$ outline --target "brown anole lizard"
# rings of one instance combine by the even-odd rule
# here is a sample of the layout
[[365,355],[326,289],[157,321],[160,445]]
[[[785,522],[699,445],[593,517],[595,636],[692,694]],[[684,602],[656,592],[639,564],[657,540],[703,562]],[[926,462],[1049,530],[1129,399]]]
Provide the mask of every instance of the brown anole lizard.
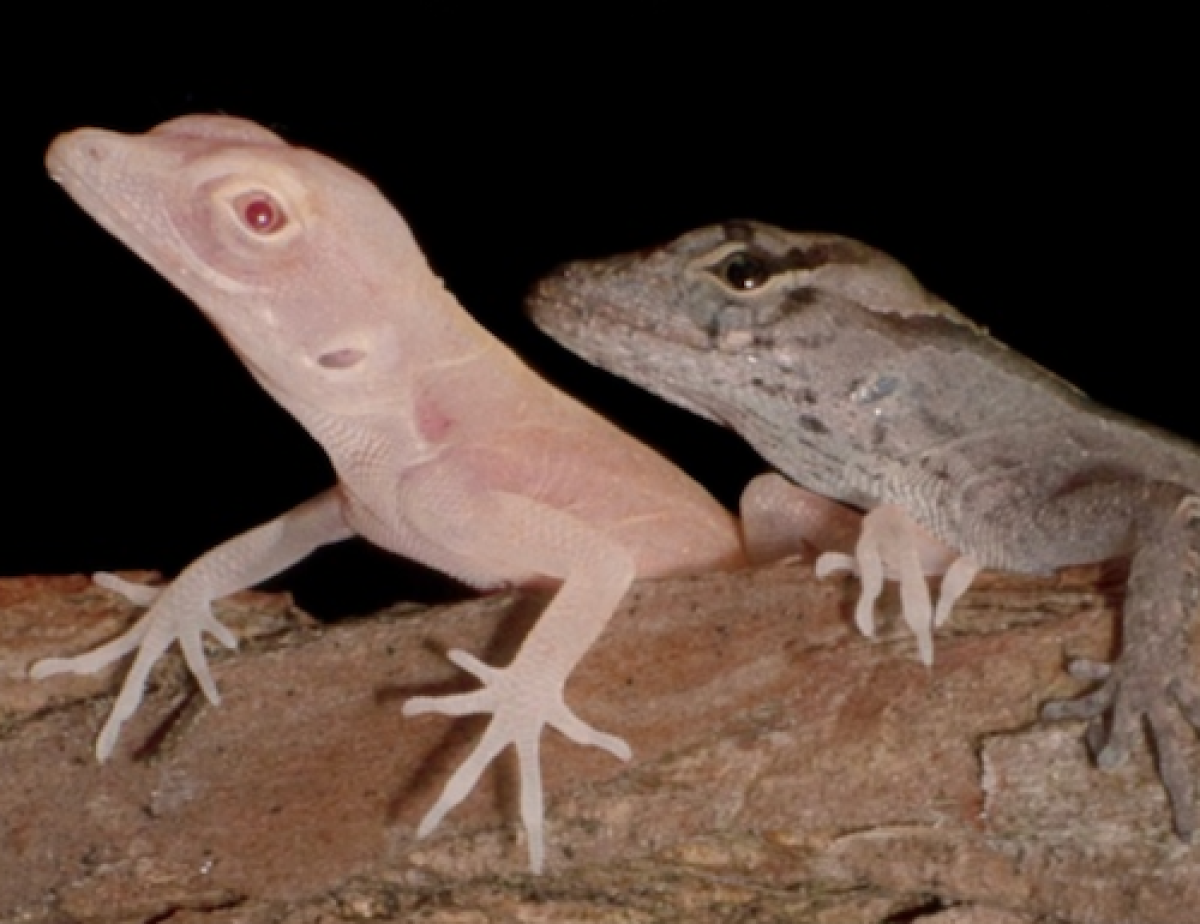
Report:
[[[1120,764],[1148,724],[1178,834],[1190,840],[1197,829],[1196,789],[1183,746],[1200,724],[1197,646],[1193,641],[1200,589],[1200,449],[1166,432],[1098,406],[1062,380],[1002,344],[922,286],[900,263],[866,245],[833,234],[795,233],[748,221],[699,229],[657,249],[600,261],[572,263],[541,282],[528,301],[535,323],[579,355],[709,419],[733,427],[804,492],[784,492],[779,477],[753,483],[742,503],[748,515],[793,505],[834,538],[823,545],[846,546],[847,513],[821,497],[867,511],[853,553],[829,552],[818,561],[818,574],[849,567],[864,575],[858,622],[867,632],[884,572],[901,579],[904,616],[917,633],[925,660],[932,659],[931,633],[982,566],[1040,575],[1064,566],[1131,555],[1120,656],[1112,665],[1076,660],[1069,669],[1100,686],[1079,700],[1048,703],[1044,717],[1091,719],[1090,737],[1102,767]],[[945,573],[936,612],[924,582],[927,573]],[[833,530],[821,525],[822,508],[833,513]]]
[[209,551],[160,590],[103,575],[100,582],[150,609],[129,632],[89,653],[39,662],[31,672],[36,679],[62,672],[91,673],[136,650],[136,656],[95,747],[101,760],[112,755],[121,726],[138,708],[151,667],[176,641],[208,700],[219,701],[201,641],[205,632],[232,648],[236,639],[212,614],[211,601],[262,581],[304,558],[318,546],[357,535],[484,589],[550,578],[562,584],[509,665],[495,668],[460,650],[449,658],[483,684],[476,692],[409,699],[405,713],[487,714],[492,717],[477,747],[452,776],[417,830],[424,836],[473,789],[482,771],[512,743],[520,766],[520,809],[533,869],[541,869],[545,855],[539,742],[546,727],[626,759],[627,743],[584,722],[564,702],[564,684],[612,615],[634,578],[737,566],[743,559],[737,523],[706,492],[674,466],[543,380],[471,318],[433,273],[404,221],[370,182],[322,154],[292,146],[257,124],[226,117],[188,115],[137,136],[86,128],[58,137],[46,155],[49,172],[88,213],[193,300],[223,335],[260,384],[323,445],[337,473],[337,485],[291,511]]

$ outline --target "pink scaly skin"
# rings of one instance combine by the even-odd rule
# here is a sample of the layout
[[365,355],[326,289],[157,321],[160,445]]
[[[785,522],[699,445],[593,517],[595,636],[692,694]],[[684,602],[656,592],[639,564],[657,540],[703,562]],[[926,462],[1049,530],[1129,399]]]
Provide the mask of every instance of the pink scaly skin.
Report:
[[208,552],[160,591],[101,575],[97,581],[150,609],[128,633],[88,653],[38,662],[30,673],[37,679],[64,672],[91,673],[136,650],[135,659],[95,748],[101,761],[112,755],[122,725],[138,708],[151,667],[176,641],[208,700],[220,700],[201,645],[205,631],[230,648],[236,639],[211,613],[211,602],[277,574],[324,544],[359,535],[482,589],[550,577],[562,585],[509,666],[494,668],[459,650],[448,657],[483,684],[475,693],[410,699],[404,713],[492,714],[480,744],[452,777],[418,829],[425,836],[469,793],[491,760],[510,744],[516,746],[521,778],[520,809],[533,870],[545,864],[539,742],[545,726],[626,760],[631,754],[624,740],[588,726],[564,702],[563,687],[636,578],[738,566],[743,560],[736,521],[674,466],[539,378],[468,316],[431,270],[404,221],[369,181],[316,152],[297,148],[253,123],[226,117],[187,115],[136,137],[87,128],[58,137],[46,156],[50,173],[82,208],[198,304],[265,389],[322,444],[336,469],[339,484],[295,509]]

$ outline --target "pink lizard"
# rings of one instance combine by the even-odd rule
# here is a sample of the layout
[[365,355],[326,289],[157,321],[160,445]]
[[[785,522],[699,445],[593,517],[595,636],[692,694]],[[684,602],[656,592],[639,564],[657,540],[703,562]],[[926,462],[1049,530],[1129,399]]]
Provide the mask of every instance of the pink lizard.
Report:
[[681,471],[538,377],[472,319],[431,271],[405,222],[368,181],[328,158],[290,145],[254,123],[226,117],[186,115],[136,137],[87,128],[57,137],[46,156],[49,171],[81,207],[194,301],[221,332],[261,385],[321,443],[335,466],[339,484],[298,507],[207,552],[161,590],[98,575],[98,581],[150,609],[127,633],[88,653],[38,662],[31,676],[93,672],[136,650],[136,657],[95,746],[101,761],[112,755],[122,724],[137,710],[152,665],[176,642],[208,700],[220,700],[201,645],[205,631],[230,648],[236,639],[212,614],[210,602],[275,575],[324,544],[359,535],[483,589],[550,576],[562,585],[508,667],[492,667],[457,649],[448,658],[483,684],[471,693],[410,699],[404,713],[492,714],[482,740],[451,778],[417,830],[424,837],[470,792],[489,763],[512,743],[520,765],[520,807],[532,869],[541,870],[545,858],[539,742],[545,726],[627,760],[627,743],[584,722],[564,703],[564,683],[614,613],[634,578],[736,566],[743,558],[736,521]]

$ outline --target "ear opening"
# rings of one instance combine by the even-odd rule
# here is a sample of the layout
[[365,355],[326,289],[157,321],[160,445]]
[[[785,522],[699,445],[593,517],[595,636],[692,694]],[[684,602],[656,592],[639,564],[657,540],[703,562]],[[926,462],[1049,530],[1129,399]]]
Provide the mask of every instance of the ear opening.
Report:
[[318,363],[321,367],[329,369],[348,369],[358,364],[367,357],[366,351],[355,348],[344,348],[321,354],[318,358]]

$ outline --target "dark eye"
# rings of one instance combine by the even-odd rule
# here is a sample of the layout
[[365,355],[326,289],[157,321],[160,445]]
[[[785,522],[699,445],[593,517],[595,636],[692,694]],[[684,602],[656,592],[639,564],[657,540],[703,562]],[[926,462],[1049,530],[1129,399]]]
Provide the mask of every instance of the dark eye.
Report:
[[711,269],[720,279],[734,289],[741,291],[749,291],[765,285],[770,277],[769,269],[761,259],[745,251],[739,251],[729,255]]
[[248,229],[257,234],[268,235],[277,232],[287,225],[288,221],[285,211],[271,196],[261,192],[253,192],[241,196],[235,204],[242,221]]

